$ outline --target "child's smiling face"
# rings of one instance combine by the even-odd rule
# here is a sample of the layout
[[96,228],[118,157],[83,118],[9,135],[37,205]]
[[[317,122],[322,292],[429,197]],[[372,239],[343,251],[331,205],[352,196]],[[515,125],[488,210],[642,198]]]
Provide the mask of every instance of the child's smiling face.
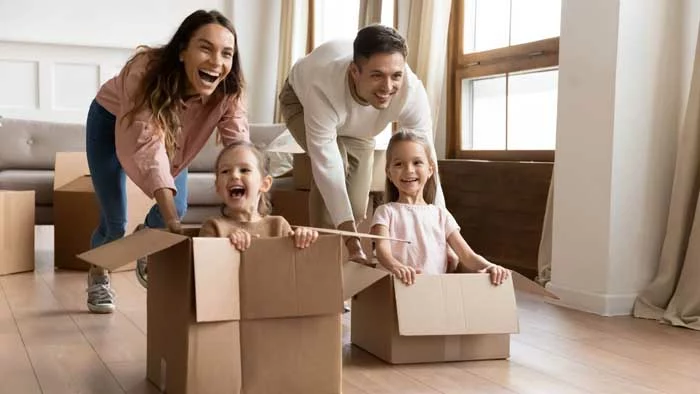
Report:
[[238,146],[224,152],[218,161],[216,177],[216,190],[226,206],[230,214],[257,216],[261,193],[269,192],[272,182],[272,178],[263,174],[261,170],[261,164],[255,154],[247,146]]
[[393,146],[391,150],[391,157],[387,164],[387,175],[390,181],[395,185],[399,192],[399,202],[408,202],[413,203],[420,202],[424,202],[423,195],[424,188],[429,178],[433,176],[434,170],[426,152],[426,148],[420,143],[412,141],[400,141]]

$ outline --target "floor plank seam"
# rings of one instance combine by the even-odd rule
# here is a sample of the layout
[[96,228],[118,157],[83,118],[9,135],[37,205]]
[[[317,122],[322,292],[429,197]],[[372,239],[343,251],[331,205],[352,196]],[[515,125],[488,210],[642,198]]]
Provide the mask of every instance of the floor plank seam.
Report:
[[8,298],[3,285],[4,280],[0,280],[0,290],[3,294],[3,298],[5,301],[12,317],[15,328],[19,336],[22,343],[23,349],[28,360],[32,368],[32,372],[41,393],[44,394],[44,389],[38,376],[36,370],[34,363],[27,349],[26,343],[18,324],[16,317]]
[[109,367],[107,363],[103,360],[101,356],[80,325],[75,319],[72,313],[66,307],[62,301],[57,297],[55,292],[46,279],[42,273],[39,276],[51,293],[54,298],[58,303],[63,311],[69,318],[78,330],[84,339],[98,358],[102,364],[105,369],[125,394],[127,392],[126,388],[122,386],[122,384],[117,377]]

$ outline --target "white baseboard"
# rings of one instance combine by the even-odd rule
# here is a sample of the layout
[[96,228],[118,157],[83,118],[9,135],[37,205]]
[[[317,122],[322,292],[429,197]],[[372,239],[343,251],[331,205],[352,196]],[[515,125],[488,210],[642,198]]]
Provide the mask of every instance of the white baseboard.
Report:
[[560,297],[560,300],[546,299],[549,303],[604,316],[631,315],[633,307],[637,294],[604,294],[587,292],[560,286],[550,282],[546,286],[547,289]]

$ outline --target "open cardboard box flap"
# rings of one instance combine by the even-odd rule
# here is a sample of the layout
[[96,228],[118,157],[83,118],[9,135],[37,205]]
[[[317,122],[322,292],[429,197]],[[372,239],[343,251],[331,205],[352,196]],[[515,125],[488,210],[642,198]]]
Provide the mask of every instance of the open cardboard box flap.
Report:
[[168,248],[174,245],[188,240],[189,236],[176,234],[161,230],[149,229],[145,229],[125,237],[103,245],[78,255],[78,258],[88,263],[102,267],[109,270],[113,270],[122,266],[130,262]]
[[517,291],[525,292],[528,293],[557,300],[560,298],[555,294],[547,290],[540,285],[517,272],[511,271],[514,286]]
[[395,277],[393,284],[396,302],[399,329],[400,335],[453,335],[517,333],[518,329],[517,309],[513,285],[510,277],[501,285],[493,287],[488,273],[469,274],[421,275],[412,286],[407,286]]

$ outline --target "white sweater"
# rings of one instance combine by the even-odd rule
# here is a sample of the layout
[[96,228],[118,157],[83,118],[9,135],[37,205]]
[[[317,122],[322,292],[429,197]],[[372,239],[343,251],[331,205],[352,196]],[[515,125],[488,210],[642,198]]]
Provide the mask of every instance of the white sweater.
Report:
[[[313,176],[335,225],[354,219],[345,183],[344,165],[336,141],[336,136],[347,136],[370,139],[374,137],[386,128],[389,123],[397,121],[400,128],[423,133],[430,142],[433,159],[437,159],[432,141],[432,119],[426,91],[420,80],[406,64],[403,84],[392,100],[388,108],[381,110],[359,104],[352,97],[347,81],[348,68],[352,60],[353,48],[351,41],[331,41],[321,45],[294,65],[289,75],[288,80],[303,106],[306,131],[307,152],[310,157]],[[438,181],[436,205],[444,207],[444,198]]]

